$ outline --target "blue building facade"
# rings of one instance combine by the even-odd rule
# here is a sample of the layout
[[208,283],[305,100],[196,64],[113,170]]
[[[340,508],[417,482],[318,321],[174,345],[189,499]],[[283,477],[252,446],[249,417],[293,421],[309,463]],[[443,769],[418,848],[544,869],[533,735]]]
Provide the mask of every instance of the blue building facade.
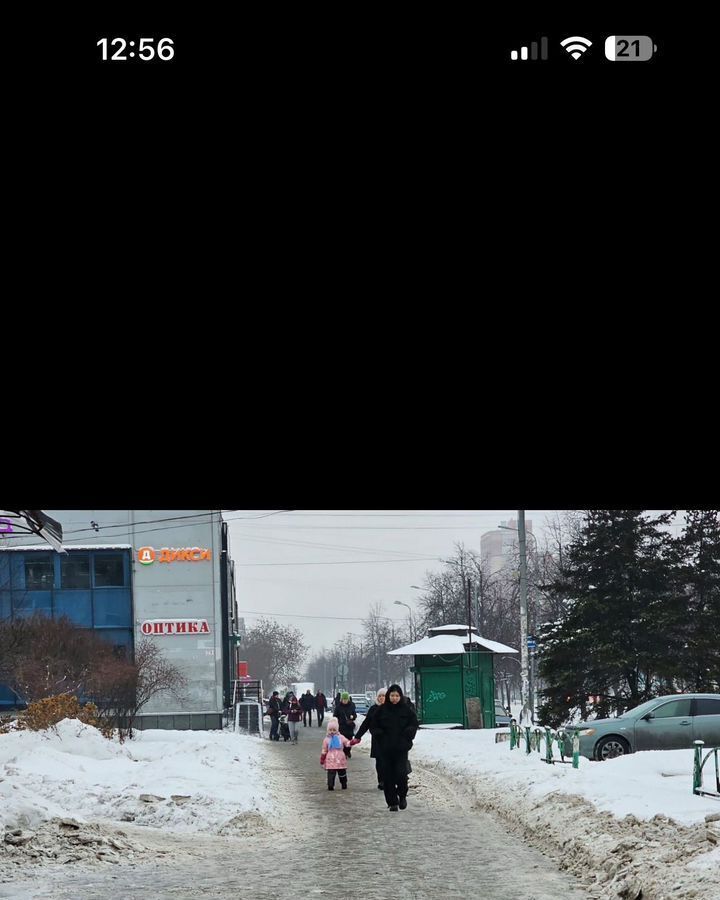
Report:
[[133,618],[131,580],[131,547],[94,547],[90,548],[68,548],[67,554],[59,554],[44,548],[0,552],[0,620],[11,620],[41,613],[53,618],[67,617],[78,626],[94,630],[110,644],[118,654],[133,655]]
[[[139,728],[184,729],[221,729],[225,712],[230,705],[240,652],[237,645],[238,623],[234,566],[230,553],[228,527],[220,510],[92,510],[45,510],[63,528],[63,553],[55,552],[41,536],[0,531],[0,622],[22,619],[38,613],[56,619],[64,615],[81,628],[92,629],[117,654],[134,661],[138,649],[146,640],[156,645],[166,659],[179,669],[187,683],[182,696],[160,691],[145,704],[137,721]],[[14,700],[0,685],[0,710]]]

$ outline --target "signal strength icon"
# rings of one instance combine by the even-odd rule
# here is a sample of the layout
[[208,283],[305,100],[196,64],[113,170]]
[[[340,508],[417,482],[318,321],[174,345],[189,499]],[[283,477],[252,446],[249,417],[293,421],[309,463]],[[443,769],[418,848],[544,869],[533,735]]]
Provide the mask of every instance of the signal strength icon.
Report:
[[[528,60],[528,46],[523,46],[518,50],[511,50],[510,57],[512,61],[520,60],[524,61]],[[548,38],[543,36],[540,40],[540,60],[548,60]],[[530,60],[538,60],[538,42],[533,40],[530,44]]]
[[572,36],[561,41],[561,46],[576,60],[580,58],[588,50],[592,43],[589,39],[579,36]]

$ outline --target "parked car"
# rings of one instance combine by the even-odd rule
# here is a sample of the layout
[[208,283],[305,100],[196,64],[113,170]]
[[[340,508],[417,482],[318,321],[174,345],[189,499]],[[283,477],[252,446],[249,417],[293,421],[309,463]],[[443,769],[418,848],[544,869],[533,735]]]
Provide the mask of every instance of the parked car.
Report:
[[511,721],[511,717],[500,701],[495,701],[495,711],[496,727],[509,727]]
[[656,697],[615,718],[591,720],[565,727],[566,734],[565,749],[566,756],[572,754],[572,737],[578,733],[580,746],[579,751],[582,756],[600,761],[638,751],[692,748],[694,740],[701,739],[708,746],[720,746],[720,694],[691,693]]
[[355,705],[355,708],[358,715],[366,715],[369,709],[369,705],[365,694],[350,694],[350,698]]

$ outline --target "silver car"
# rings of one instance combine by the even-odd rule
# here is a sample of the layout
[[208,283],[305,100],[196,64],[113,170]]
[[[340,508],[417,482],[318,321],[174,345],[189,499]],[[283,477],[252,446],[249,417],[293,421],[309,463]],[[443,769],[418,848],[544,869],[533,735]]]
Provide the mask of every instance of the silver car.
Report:
[[707,747],[720,746],[720,694],[693,693],[689,694],[668,695],[652,699],[615,718],[591,720],[566,727],[565,754],[572,754],[572,738],[575,733],[579,734],[580,754],[590,759],[603,760],[638,751],[692,748],[695,740],[702,739]]
[[495,713],[496,727],[509,727],[511,721],[511,717],[503,706],[502,703],[496,700],[495,703]]

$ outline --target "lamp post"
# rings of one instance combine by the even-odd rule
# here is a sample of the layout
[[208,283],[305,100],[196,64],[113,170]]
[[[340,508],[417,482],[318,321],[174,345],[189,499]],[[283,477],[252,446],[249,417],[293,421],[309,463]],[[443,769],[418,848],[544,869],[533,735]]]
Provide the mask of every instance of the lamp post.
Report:
[[478,574],[478,580],[475,592],[475,605],[476,625],[478,633],[482,636],[484,624],[484,589],[493,584],[492,579],[494,573],[485,578],[481,570]]
[[[445,611],[444,596],[441,588],[438,588],[440,594],[441,610],[443,625],[445,622]],[[414,589],[423,591],[428,592],[428,589],[415,585],[409,586]]]
[[[412,609],[409,604],[403,602],[395,599],[394,604],[397,605],[404,605],[408,610],[408,624],[411,643],[414,643],[415,637],[414,629],[412,619]],[[404,666],[403,671],[403,689],[407,695],[406,673],[406,669]]]
[[394,603],[396,605],[402,605],[406,607],[409,611],[408,618],[409,631],[411,642],[415,642],[415,637],[413,624],[412,619],[412,609],[409,604],[402,602],[404,601],[395,600]]
[[[528,625],[527,592],[526,540],[525,519],[525,510],[518,510],[518,528],[514,529],[507,526],[497,526],[503,530],[516,530],[518,534],[519,554],[520,595],[521,657],[521,676],[523,707],[520,720],[526,725],[534,720],[533,709],[533,704],[530,693],[528,658]],[[535,538],[536,546],[537,553],[537,538]]]
[[[356,633],[347,632],[347,637],[356,637],[360,638],[359,653],[361,661],[362,659],[362,644],[363,636]],[[346,647],[347,662],[349,668],[350,656],[349,648]],[[357,671],[358,666],[354,665],[352,675],[357,678]],[[350,687],[351,682],[350,675],[348,675],[348,691]],[[352,641],[349,641],[349,645],[354,649],[354,645]]]

